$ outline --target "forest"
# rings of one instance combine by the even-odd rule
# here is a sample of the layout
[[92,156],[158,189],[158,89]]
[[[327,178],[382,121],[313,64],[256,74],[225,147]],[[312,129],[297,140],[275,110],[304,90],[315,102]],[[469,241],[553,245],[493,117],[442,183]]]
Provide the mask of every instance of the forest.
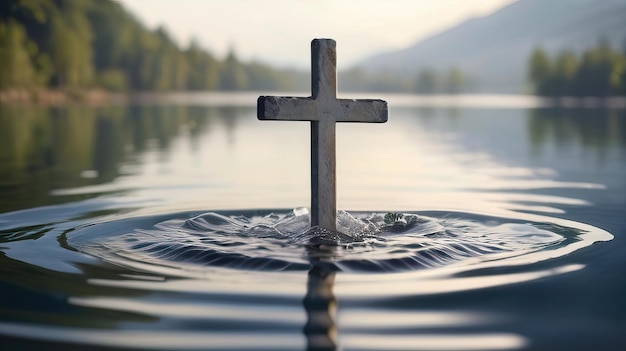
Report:
[[141,90],[146,91],[191,90],[229,90],[260,89],[283,90],[299,88],[303,73],[289,70],[278,70],[259,62],[241,63],[233,49],[224,59],[219,59],[193,41],[184,49],[180,48],[163,27],[152,31],[147,29],[118,3],[110,0],[2,0],[0,6],[0,89],[30,89],[40,87],[59,89],[80,89],[98,87],[113,91]]
[[533,87],[536,94],[546,96],[597,96],[602,97],[620,95],[626,95],[626,44],[623,52],[615,51],[606,41],[600,40],[597,46],[578,54],[572,51],[563,51],[554,57],[550,57],[542,48],[535,48],[528,61],[528,78]]

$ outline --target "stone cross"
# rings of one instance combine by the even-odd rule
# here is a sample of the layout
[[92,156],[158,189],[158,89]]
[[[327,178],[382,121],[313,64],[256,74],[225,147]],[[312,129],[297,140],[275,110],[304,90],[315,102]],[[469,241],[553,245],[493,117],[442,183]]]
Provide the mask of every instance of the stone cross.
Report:
[[335,150],[336,122],[372,122],[383,123],[387,121],[388,115],[387,103],[382,100],[362,99],[358,100],[350,99],[337,99],[336,66],[336,42],[331,39],[314,39],[311,43],[311,62],[312,68],[311,97],[293,97],[259,96],[257,104],[257,115],[259,120],[311,121],[311,226],[318,226],[330,230],[336,231],[336,161]]

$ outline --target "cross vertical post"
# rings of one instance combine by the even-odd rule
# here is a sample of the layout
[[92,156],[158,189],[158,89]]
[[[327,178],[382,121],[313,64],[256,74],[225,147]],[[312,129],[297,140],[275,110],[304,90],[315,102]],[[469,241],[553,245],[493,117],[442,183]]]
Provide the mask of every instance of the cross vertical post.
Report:
[[[311,121],[311,206],[310,213],[312,226],[316,225],[328,229],[336,230],[336,133],[335,122],[331,118],[323,118]],[[311,44],[311,93],[313,99],[327,105],[336,99],[336,44],[334,40],[313,40]]]
[[311,226],[316,226],[335,231],[336,225],[336,122],[368,122],[383,123],[387,121],[388,115],[387,103],[383,100],[371,99],[337,99],[336,60],[336,42],[331,39],[314,39],[311,44],[311,90],[311,97],[291,97],[259,96],[257,104],[257,116],[259,120],[274,120],[311,121]]

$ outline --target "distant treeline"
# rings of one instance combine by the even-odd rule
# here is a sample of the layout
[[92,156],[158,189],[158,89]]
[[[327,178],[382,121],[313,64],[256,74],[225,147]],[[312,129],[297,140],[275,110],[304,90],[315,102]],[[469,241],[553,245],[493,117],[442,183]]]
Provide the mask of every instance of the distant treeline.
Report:
[[555,57],[550,57],[542,48],[536,48],[531,55],[528,62],[528,77],[537,94],[547,96],[601,96],[626,95],[626,46],[624,52],[614,51],[608,43],[601,41],[596,47],[585,51],[578,55],[571,51],[563,51]]
[[308,88],[308,82],[302,72],[276,69],[261,63],[241,63],[232,49],[225,59],[220,60],[193,41],[184,49],[177,45],[163,28],[148,30],[118,3],[110,0],[1,0],[0,8],[0,90],[13,89],[51,88],[73,90],[98,87],[113,91],[142,90],[164,91],[171,90],[231,90],[260,89],[283,90]]
[[456,94],[468,91],[469,84],[465,75],[457,67],[453,67],[446,71],[439,71],[432,68],[425,68],[418,70],[416,74],[409,74],[401,76],[396,73],[388,73],[384,72],[376,73],[369,73],[361,69],[357,68],[345,71],[339,73],[339,85],[342,90],[355,91],[384,92],[411,92],[421,94]]

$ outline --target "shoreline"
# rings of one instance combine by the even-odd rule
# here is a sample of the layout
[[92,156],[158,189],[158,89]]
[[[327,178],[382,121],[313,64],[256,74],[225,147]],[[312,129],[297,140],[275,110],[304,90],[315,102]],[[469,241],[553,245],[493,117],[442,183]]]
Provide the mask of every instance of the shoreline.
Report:
[[[194,105],[205,105],[222,104],[236,106],[251,106],[256,104],[256,98],[261,95],[307,96],[307,92],[227,91],[173,91],[161,92],[153,91],[113,92],[98,88],[81,90],[27,89],[13,89],[0,91],[0,106],[65,106],[76,105],[99,106],[113,106],[130,104],[151,105],[157,104]],[[595,108],[626,109],[626,96],[592,97],[576,97],[570,96],[556,97],[522,94],[504,94],[482,93],[446,95],[437,94],[425,95],[406,93],[344,92],[341,97],[362,98],[382,98],[398,107],[414,106],[419,107],[453,107],[484,108],[509,107],[513,106],[531,108]]]
[[75,105],[100,105],[121,104],[128,100],[128,94],[110,92],[103,89],[93,88],[95,89],[75,90],[35,89],[12,89],[0,91],[0,106],[52,106]]

